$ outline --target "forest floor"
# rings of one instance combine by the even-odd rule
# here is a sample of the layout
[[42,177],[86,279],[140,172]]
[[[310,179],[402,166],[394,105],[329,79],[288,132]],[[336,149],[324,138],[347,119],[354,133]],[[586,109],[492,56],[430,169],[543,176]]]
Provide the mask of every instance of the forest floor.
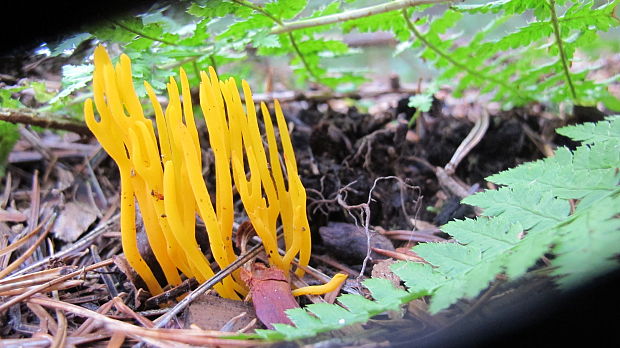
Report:
[[[320,284],[320,276],[343,272],[350,275],[343,292],[359,292],[359,280],[369,276],[393,278],[387,266],[396,259],[417,259],[408,249],[419,242],[448,242],[450,237],[438,228],[452,219],[473,218],[479,212],[459,202],[461,198],[492,186],[484,177],[550,155],[557,145],[573,145],[553,131],[566,123],[568,116],[539,104],[505,111],[472,91],[461,98],[453,98],[448,87],[437,92],[430,112],[423,112],[411,128],[407,123],[416,111],[406,105],[417,87],[403,85],[394,79],[363,88],[354,95],[331,95],[317,92],[299,93],[283,98],[283,110],[289,122],[300,175],[307,192],[308,215],[313,239],[312,271],[303,280],[309,284]],[[0,336],[4,345],[45,346],[63,336],[67,345],[123,346],[137,343],[135,336],[147,337],[147,343],[163,344],[175,333],[160,331],[157,336],[146,331],[176,303],[175,297],[191,292],[198,284],[189,281],[163,296],[151,297],[123,261],[118,216],[120,182],[117,167],[83,126],[84,133],[20,127],[21,139],[10,154],[7,173],[1,182],[0,203]],[[400,312],[382,315],[363,326],[349,328],[343,332],[326,334],[304,343],[329,342],[330,346],[379,346],[429,342],[462,324],[516,310],[525,302],[554,296],[555,291],[547,279],[531,273],[521,281],[508,283],[499,278],[476,299],[464,300],[433,317],[427,314],[425,300],[413,301]],[[167,328],[189,328],[190,323],[206,330],[231,331],[260,327],[247,303],[230,303],[211,294],[187,306],[177,318],[167,323]],[[575,108],[571,122],[600,121],[605,115],[594,108]],[[213,152],[203,147],[206,181],[213,188]],[[145,260],[158,268],[144,237],[141,243]],[[334,300],[333,294],[324,298],[301,298],[301,304]],[[241,224],[246,218],[238,198],[236,223]],[[22,77],[2,74],[3,84]],[[201,142],[208,137],[203,123],[199,127]],[[58,312],[49,312],[41,305],[53,303]],[[371,233],[371,254],[368,250],[366,231]],[[196,236],[204,235],[204,228],[199,221]],[[88,315],[77,313],[76,305],[88,311]],[[211,345],[226,344],[214,337]],[[268,95],[256,95],[256,100],[272,98]],[[38,334],[49,330],[55,335]],[[362,218],[369,212],[368,223]],[[13,71],[24,71],[23,65]]]

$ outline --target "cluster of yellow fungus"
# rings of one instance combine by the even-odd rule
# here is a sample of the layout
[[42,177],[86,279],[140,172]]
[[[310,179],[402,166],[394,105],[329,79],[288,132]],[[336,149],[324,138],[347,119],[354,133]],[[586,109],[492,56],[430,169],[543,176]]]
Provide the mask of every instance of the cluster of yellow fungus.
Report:
[[[232,244],[233,218],[233,182],[237,189],[251,223],[264,244],[270,264],[288,273],[294,258],[298,257],[300,266],[308,265],[311,247],[310,232],[307,219],[305,190],[298,175],[295,158],[286,123],[279,104],[275,102],[275,115],[280,141],[278,145],[270,113],[265,104],[261,104],[265,133],[261,134],[250,88],[246,82],[242,82],[245,104],[244,108],[235,80],[220,81],[212,68],[200,75],[200,105],[204,116],[215,161],[216,197],[213,205],[203,176],[200,144],[193,113],[189,84],[185,71],[180,71],[180,90],[172,77],[167,85],[168,103],[164,112],[150,84],[144,84],[154,111],[157,136],[152,121],[146,117],[133,85],[130,59],[124,54],[114,66],[104,47],[100,46],[95,49],[93,82],[94,102],[100,120],[95,119],[92,100],[87,100],[84,106],[86,123],[103,147],[118,165],[121,179],[121,230],[123,250],[128,261],[146,283],[152,294],[162,293],[162,288],[138,251],[135,220],[135,201],[139,206],[150,246],[169,284],[181,284],[180,272],[203,282],[215,274],[195,239],[195,221],[197,213],[205,223],[212,254],[219,268],[224,268],[237,258]],[[247,292],[236,272],[214,287],[222,297],[238,299]],[[282,257],[279,253],[276,232],[278,224],[282,226],[286,252]],[[299,275],[304,273],[300,267],[294,271]],[[266,137],[267,151],[262,143]]]

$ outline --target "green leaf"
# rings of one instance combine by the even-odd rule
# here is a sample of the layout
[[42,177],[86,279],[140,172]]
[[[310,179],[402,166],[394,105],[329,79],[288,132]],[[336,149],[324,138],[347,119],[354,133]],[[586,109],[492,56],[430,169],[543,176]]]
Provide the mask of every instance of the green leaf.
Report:
[[272,1],[266,4],[264,8],[266,11],[280,19],[290,19],[294,17],[298,14],[305,8],[307,4],[307,0],[289,0],[285,1]]
[[308,330],[316,330],[321,328],[325,325],[316,317],[308,313],[305,309],[298,308],[287,309],[286,313],[287,315],[295,325],[298,328]]
[[497,0],[493,1],[489,1],[483,4],[466,4],[453,6],[456,10],[474,13],[485,13],[489,12],[496,13],[502,11],[508,14],[520,14],[528,10],[541,8],[546,6],[545,1],[535,0]]
[[614,141],[620,138],[620,117],[616,116],[612,116],[603,122],[595,123],[585,123],[577,125],[561,128],[557,130],[557,133],[569,137],[575,141],[579,141],[585,144],[591,144],[595,142],[606,141]]
[[27,86],[19,86],[15,87],[4,87],[0,88],[0,107],[7,108],[16,109],[20,108],[25,107],[18,99],[13,98],[13,94],[21,91],[27,88]]
[[224,17],[224,16],[233,14],[242,17],[247,17],[252,11],[251,9],[226,0],[204,0],[202,1],[192,2],[187,11],[190,14],[197,17],[212,18]]
[[369,289],[375,300],[382,305],[385,310],[396,310],[402,302],[401,299],[407,297],[408,293],[404,290],[396,288],[391,284],[389,280],[380,278],[372,278],[364,281],[363,283],[365,287]]
[[376,302],[367,299],[361,296],[357,295],[345,294],[338,297],[338,301],[342,304],[353,314],[357,315],[357,320],[361,321],[365,321],[367,317],[367,313],[379,313],[385,311],[382,305]]
[[332,305],[327,303],[317,303],[306,306],[306,309],[311,312],[318,317],[321,322],[335,328],[341,327],[355,323],[360,321],[356,315],[341,307]]
[[432,22],[430,26],[429,31],[437,34],[444,34],[448,29],[453,27],[462,18],[463,14],[459,12],[451,10],[446,10],[443,14]]
[[28,84],[29,87],[33,89],[35,98],[36,101],[40,103],[45,103],[51,100],[55,95],[55,93],[49,92],[48,93],[47,86],[44,82],[34,81]]
[[420,110],[424,112],[428,112],[430,109],[432,105],[433,97],[432,95],[424,94],[418,94],[413,96],[409,97],[408,105],[409,107],[413,107]]
[[79,33],[66,38],[56,45],[50,45],[51,52],[51,56],[58,56],[68,51],[73,51],[79,45],[83,42],[91,38],[92,38],[92,34],[88,33]]
[[436,270],[428,264],[401,261],[396,263],[391,266],[392,271],[402,279],[408,287],[408,291],[418,297],[429,295],[437,288],[449,280],[447,276]]
[[53,98],[49,101],[51,105],[52,104],[69,95],[75,91],[84,87],[92,80],[92,74],[94,66],[90,64],[86,65],[79,65],[81,66],[67,65],[63,66],[62,73],[63,71],[63,80],[64,88]]
[[489,216],[501,216],[508,221],[519,221],[524,229],[534,231],[543,230],[560,222],[568,216],[570,209],[570,205],[568,201],[556,198],[552,192],[545,191],[525,185],[521,185],[514,187],[506,187],[495,190],[490,190],[468,197],[463,200],[464,203],[478,206],[484,209],[484,215]]
[[[397,262],[390,267],[405,283],[408,290],[396,288],[387,279],[373,278],[363,281],[364,286],[369,289],[374,300],[370,300],[358,295],[342,295],[337,299],[345,308],[332,304],[323,303],[310,305],[305,309],[293,309],[286,312],[297,327],[279,324],[275,326],[275,332],[257,331],[258,335],[267,339],[297,339],[365,320],[381,312],[398,309],[401,304],[423,296],[431,296],[429,311],[434,314],[461,299],[474,297],[490,285],[496,276],[503,273],[511,280],[522,276],[546,253],[553,252],[556,256],[551,263],[562,288],[570,288],[619,266],[617,257],[620,253],[620,177],[616,172],[601,172],[594,174],[613,177],[615,184],[607,187],[607,194],[598,196],[585,205],[585,200],[579,201],[574,213],[566,212],[567,199],[555,198],[545,186],[533,183],[529,189],[518,182],[514,185],[509,182],[505,188],[476,195],[468,201],[487,208],[491,205],[502,205],[486,217],[450,222],[441,229],[455,238],[453,243],[422,243],[411,249],[429,263]],[[601,167],[620,168],[617,146],[620,142],[620,134],[615,124],[620,117],[615,117],[595,124],[566,127],[562,132],[588,141],[590,145],[579,146],[573,153],[566,150],[551,158],[533,164],[566,167],[577,165],[587,168],[589,162]],[[496,176],[501,180],[510,180],[518,170],[532,164],[526,164]],[[581,163],[585,158],[598,160]],[[533,215],[541,218],[538,222],[532,220]],[[547,174],[552,177],[556,174],[552,171]],[[490,197],[494,203],[486,202]]]
[[354,29],[360,32],[367,32],[388,31],[393,32],[396,37],[399,41],[405,41],[411,36],[399,11],[393,11],[391,12],[383,13],[378,15],[351,20],[343,23],[342,28],[345,33],[351,32]]
[[620,253],[619,247],[620,243],[620,219],[618,215],[618,207],[620,207],[620,195],[617,189],[615,194],[604,198],[595,202],[576,219],[570,223],[560,227],[558,233],[563,235],[552,251],[558,255],[553,262],[558,266],[552,273],[561,277],[558,282],[562,288],[571,288],[587,282],[612,270],[618,266],[618,260],[613,258]]

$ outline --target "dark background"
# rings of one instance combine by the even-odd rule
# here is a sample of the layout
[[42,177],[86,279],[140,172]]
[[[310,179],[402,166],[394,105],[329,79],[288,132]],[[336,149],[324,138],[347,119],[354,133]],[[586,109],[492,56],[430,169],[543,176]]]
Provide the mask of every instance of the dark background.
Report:
[[[538,347],[555,346],[561,344],[575,345],[584,343],[590,346],[601,343],[608,347],[620,342],[620,271],[616,271],[575,291],[558,296],[533,299],[528,303],[517,307],[510,307],[503,313],[479,322],[462,322],[439,335],[416,341],[401,340],[397,346],[440,347],[465,347],[472,346],[504,347],[509,346]],[[65,35],[77,31],[85,24],[93,24],[118,15],[130,13],[138,13],[149,8],[155,2],[151,1],[114,0],[97,2],[85,1],[45,1],[41,2],[25,1],[8,1],[2,5],[0,55],[5,57],[14,54],[22,55],[27,51],[39,46],[42,42],[59,40]]]
[[61,39],[64,34],[79,31],[81,26],[93,24],[115,16],[130,13],[139,13],[153,5],[155,1],[135,0],[71,1],[42,1],[20,0],[4,0],[0,6],[0,24],[1,28],[0,51],[3,55],[10,54],[17,49],[26,49],[39,46],[43,41],[55,41]]

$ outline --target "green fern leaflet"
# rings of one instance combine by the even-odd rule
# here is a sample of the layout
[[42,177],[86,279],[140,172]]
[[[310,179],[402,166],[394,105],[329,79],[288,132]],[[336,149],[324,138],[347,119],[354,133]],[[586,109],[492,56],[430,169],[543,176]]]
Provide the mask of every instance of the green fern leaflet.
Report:
[[405,282],[407,290],[395,288],[388,280],[372,278],[362,283],[372,294],[372,300],[356,295],[343,295],[338,298],[339,305],[320,303],[287,312],[295,326],[276,324],[274,330],[258,330],[258,335],[269,340],[290,340],[313,336],[319,333],[366,321],[376,314],[397,309],[403,304],[423,296],[430,296],[430,312],[435,313],[450,306],[460,299],[478,296],[500,273],[512,280],[526,273],[542,255],[550,252],[556,255],[551,264],[558,286],[566,289],[592,279],[618,266],[616,257],[620,251],[620,116],[612,116],[604,121],[559,129],[559,133],[584,143],[574,151],[560,147],[554,157],[525,164],[491,176],[488,180],[502,186],[497,190],[489,190],[466,198],[463,202],[483,208],[484,214],[480,218],[452,221],[441,228],[458,243],[423,243],[411,249],[430,263],[398,262],[392,266],[392,271]]

